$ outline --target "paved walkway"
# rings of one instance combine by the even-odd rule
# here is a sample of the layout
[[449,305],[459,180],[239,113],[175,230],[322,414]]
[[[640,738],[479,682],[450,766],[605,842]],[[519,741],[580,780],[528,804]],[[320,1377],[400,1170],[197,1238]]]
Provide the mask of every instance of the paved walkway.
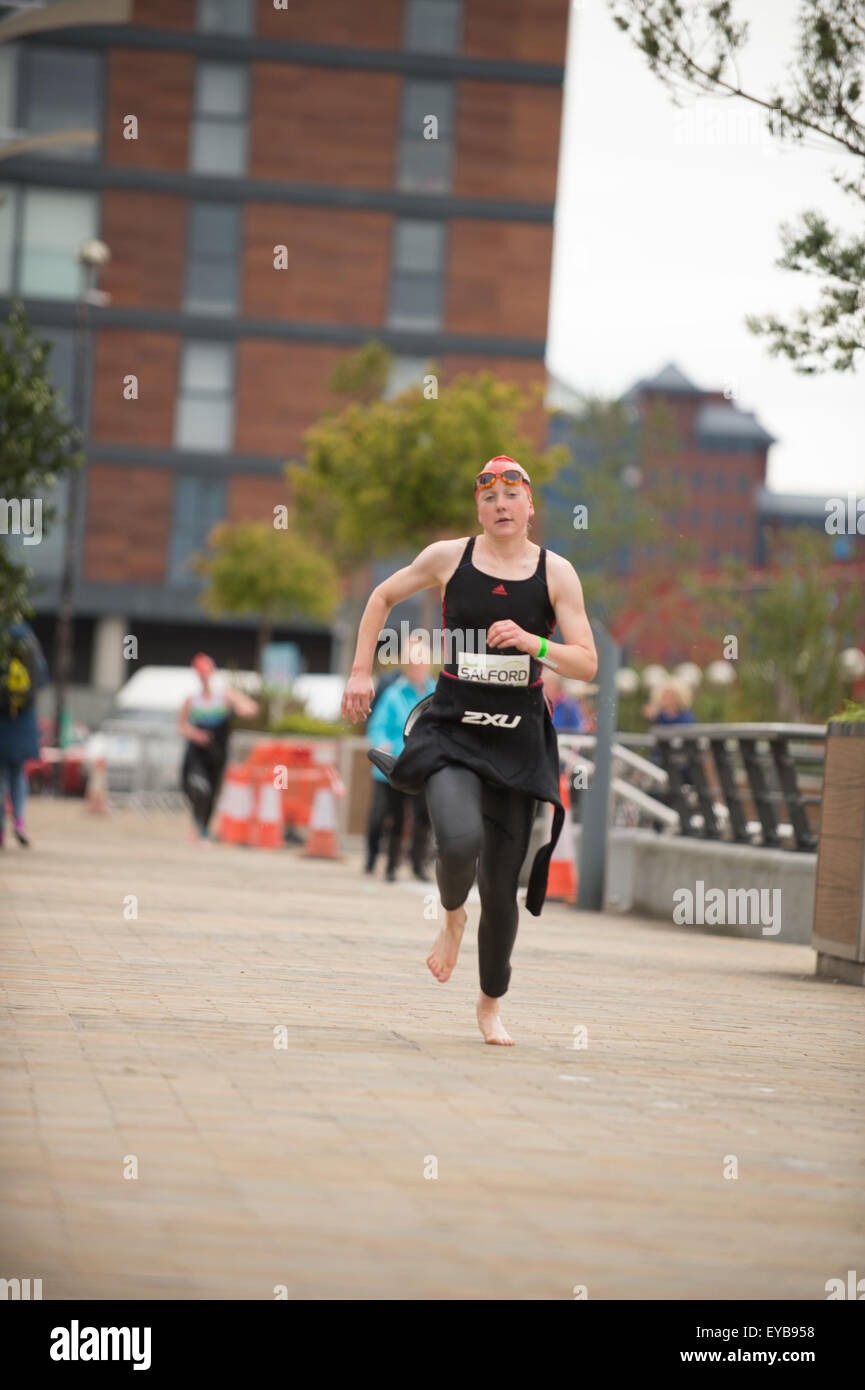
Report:
[[[864,991],[814,979],[811,948],[705,934],[632,918],[596,917],[548,904],[539,920],[523,912],[511,990],[502,1012],[517,1046],[486,1047],[476,1028],[476,905],[453,979],[439,986],[423,964],[435,928],[422,884],[364,879],[355,856],[338,863],[305,860],[296,852],[190,847],[178,816],[88,816],[79,803],[31,802],[32,851],[6,845],[0,864],[3,1003],[0,1277],[42,1277],[44,1298],[272,1298],[279,1284],[294,1298],[572,1298],[577,1284],[593,1299],[824,1299],[826,1279],[865,1269]],[[728,1155],[738,1161],[738,1179],[724,1179]],[[579,1028],[587,1029],[587,1048],[572,1046]],[[123,1177],[134,1157],[139,1176]]]

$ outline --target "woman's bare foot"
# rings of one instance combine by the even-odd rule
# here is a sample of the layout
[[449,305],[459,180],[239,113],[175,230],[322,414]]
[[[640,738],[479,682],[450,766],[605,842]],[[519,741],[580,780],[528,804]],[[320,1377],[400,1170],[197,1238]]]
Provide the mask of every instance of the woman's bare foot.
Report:
[[514,1045],[513,1041],[507,1032],[499,1016],[499,1003],[498,998],[490,997],[481,992],[477,1004],[477,1016],[479,1027],[487,1044]]
[[456,963],[467,916],[466,909],[462,906],[454,910],[445,910],[445,923],[437,935],[426,962],[431,972],[440,983],[448,980]]

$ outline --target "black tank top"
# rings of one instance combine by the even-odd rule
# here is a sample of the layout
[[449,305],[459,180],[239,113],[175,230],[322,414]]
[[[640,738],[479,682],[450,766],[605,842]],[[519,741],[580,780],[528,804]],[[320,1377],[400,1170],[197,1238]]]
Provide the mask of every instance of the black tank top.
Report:
[[[549,596],[546,574],[546,549],[541,547],[535,573],[524,579],[497,578],[479,570],[471,563],[476,536],[468,538],[458,566],[447,583],[442,603],[442,627],[444,631],[444,656],[443,671],[456,679],[456,658],[461,650],[478,651],[476,636],[479,630],[484,634],[495,621],[506,619],[539,636],[551,636],[556,626],[556,618]],[[529,684],[535,685],[541,682],[542,665],[531,657]],[[518,654],[517,647],[495,647],[487,650],[504,655]]]

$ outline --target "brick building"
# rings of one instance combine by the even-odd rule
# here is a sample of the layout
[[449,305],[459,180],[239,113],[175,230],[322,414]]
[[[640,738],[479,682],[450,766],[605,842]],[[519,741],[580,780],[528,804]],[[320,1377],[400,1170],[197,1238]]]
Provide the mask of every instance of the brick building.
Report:
[[[0,294],[4,311],[17,293],[40,331],[52,340],[56,380],[68,398],[72,390],[79,245],[90,236],[104,240],[112,255],[98,282],[110,301],[93,309],[88,380],[90,439],[77,584],[76,681],[112,688],[130,671],[119,659],[119,634],[136,632],[143,662],[185,662],[198,646],[248,665],[255,643],[251,624],[214,624],[201,613],[188,563],[215,521],[263,517],[284,497],[283,462],[301,456],[303,432],[332,401],[325,384],[336,362],[372,336],[395,352],[394,388],[420,375],[430,356],[439,362],[444,382],[457,371],[487,369],[525,385],[543,381],[568,0],[290,0],[134,0],[129,24],[57,29],[0,46],[0,126],[22,133],[95,128],[95,145],[39,150],[0,161]],[[26,557],[36,570],[38,628],[50,647],[63,546],[59,527]],[[275,634],[299,642],[309,670],[328,670],[333,656],[331,634],[316,624]],[[124,377],[138,378],[138,399],[125,398]],[[437,140],[423,138],[431,113],[438,122]]]

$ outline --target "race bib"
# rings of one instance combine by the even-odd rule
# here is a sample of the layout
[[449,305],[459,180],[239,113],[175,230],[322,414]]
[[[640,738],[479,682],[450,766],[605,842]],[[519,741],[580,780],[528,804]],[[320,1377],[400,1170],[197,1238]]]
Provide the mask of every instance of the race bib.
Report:
[[491,685],[517,687],[528,686],[530,675],[530,658],[527,654],[503,655],[492,652],[474,653],[462,652],[457,659],[457,675],[460,680]]

